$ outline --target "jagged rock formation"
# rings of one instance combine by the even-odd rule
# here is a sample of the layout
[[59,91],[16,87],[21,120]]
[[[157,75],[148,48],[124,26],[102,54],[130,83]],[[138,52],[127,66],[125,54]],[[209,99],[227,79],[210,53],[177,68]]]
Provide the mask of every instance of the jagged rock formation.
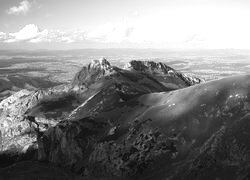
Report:
[[[201,79],[194,77],[188,76],[182,73],[178,72],[172,68],[163,63],[159,62],[159,63],[152,61],[137,61],[133,60],[125,65],[124,69],[128,69],[128,70],[141,72],[148,73],[154,75],[154,77],[159,78],[159,76],[164,77],[165,81],[166,79],[171,77],[178,81],[179,86],[181,85],[185,87],[185,85],[188,86],[201,83],[202,81]],[[184,86],[183,84],[182,80],[183,82],[184,80]]]
[[24,151],[34,144],[37,140],[36,133],[34,130],[38,124],[30,122],[24,117],[28,116],[37,116],[36,121],[39,124],[41,124],[40,128],[42,128],[41,131],[45,130],[49,127],[54,125],[60,120],[54,119],[49,119],[44,116],[39,117],[38,114],[35,113],[33,108],[39,106],[40,104],[57,97],[63,96],[67,92],[68,94],[69,87],[63,85],[54,88],[50,88],[46,90],[29,91],[24,89],[7,98],[0,102],[0,112],[1,110],[0,119],[0,135],[1,135],[0,139],[1,151],[6,151],[10,149],[17,149],[20,153]]
[[104,76],[112,75],[111,74],[116,71],[114,69],[106,59],[101,59],[99,60],[93,60],[88,66],[84,66],[81,71],[78,72],[73,80],[72,85],[75,91],[76,90],[83,90],[83,88],[88,88],[91,84],[95,82]]

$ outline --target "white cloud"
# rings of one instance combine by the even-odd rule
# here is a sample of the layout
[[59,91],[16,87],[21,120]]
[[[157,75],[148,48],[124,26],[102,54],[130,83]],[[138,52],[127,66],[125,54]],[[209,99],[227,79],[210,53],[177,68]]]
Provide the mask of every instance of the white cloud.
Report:
[[247,22],[247,18],[250,14],[248,9],[236,8],[226,8],[212,7],[192,8],[194,7],[184,8],[180,7],[178,8],[167,8],[147,14],[143,16],[136,16],[126,20],[125,22],[115,23],[107,23],[95,29],[91,32],[87,34],[87,38],[90,40],[103,43],[128,43],[126,42],[137,44],[148,44],[156,47],[165,48],[163,47],[172,48],[250,48],[250,26]]
[[93,31],[87,34],[87,38],[94,41],[106,43],[119,43],[124,41],[128,41],[129,38],[134,29],[133,25],[126,23],[128,22],[124,22],[122,23],[115,24],[111,23],[107,23],[102,26],[99,27]]
[[37,39],[42,39],[48,35],[48,30],[46,29],[42,31],[41,32],[37,26],[33,24],[28,24],[30,25],[27,25],[19,31],[14,33],[9,33],[8,35],[9,37],[4,41],[7,42],[14,42],[25,41],[29,41],[31,42]]
[[30,9],[32,5],[29,1],[25,0],[23,1],[21,1],[18,6],[14,6],[8,9],[7,12],[9,14],[19,15],[20,14],[26,14]]
[[2,32],[0,32],[0,41],[2,41],[6,39],[7,38],[6,35],[7,37],[6,33]]
[[82,41],[85,40],[85,32],[81,31],[65,32],[57,30],[46,30],[48,29],[40,30],[36,25],[32,24],[28,24],[30,25],[27,25],[17,32],[12,33],[8,33],[0,32],[0,41],[8,43],[21,42],[37,43],[44,42],[59,42],[70,43],[78,41]]
[[64,43],[83,42],[97,44],[102,46],[111,45],[112,47],[117,45],[127,47],[130,45],[134,45],[138,47],[175,48],[249,48],[250,46],[250,26],[245,19],[250,15],[249,11],[247,11],[240,9],[233,14],[231,9],[224,9],[223,14],[221,9],[214,7],[215,8],[205,9],[194,8],[188,9],[183,8],[171,9],[167,9],[163,11],[155,12],[142,16],[133,16],[132,18],[119,22],[106,23],[88,32],[80,31],[74,31],[68,32],[57,30],[40,29],[34,24],[27,25],[19,31],[12,33],[0,32],[0,42],[7,42],[11,43],[24,41],[29,43],[50,42],[60,42]]

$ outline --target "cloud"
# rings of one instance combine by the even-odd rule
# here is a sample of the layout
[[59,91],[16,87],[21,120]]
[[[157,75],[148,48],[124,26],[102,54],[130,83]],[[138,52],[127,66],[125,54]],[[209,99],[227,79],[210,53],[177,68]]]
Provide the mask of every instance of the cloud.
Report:
[[18,6],[14,6],[8,9],[7,12],[9,14],[17,15],[22,14],[26,14],[30,9],[32,5],[29,1],[25,0],[23,1],[21,1]]
[[6,39],[7,37],[6,33],[2,32],[0,32],[0,41],[2,41]]
[[85,32],[81,31],[66,32],[57,30],[49,30],[47,29],[41,30],[34,24],[29,24],[24,27],[17,32],[12,33],[8,33],[0,32],[0,42],[10,43],[21,42],[35,43],[46,42],[59,42],[70,43],[78,41],[82,41],[85,40]]
[[5,42],[12,42],[27,41],[31,41],[29,42],[35,41],[39,39],[42,39],[48,35],[48,30],[46,29],[42,31],[41,32],[37,26],[33,24],[28,24],[30,25],[27,25],[19,31],[14,33],[9,33],[7,39],[5,39]]
[[[45,42],[50,43],[54,42],[63,43],[68,43],[81,42],[83,41],[88,42],[92,42],[105,44],[110,43],[134,43],[138,44],[149,43],[149,44],[158,43],[172,42],[177,39],[172,37],[174,33],[168,33],[166,29],[161,29],[155,24],[150,24],[142,22],[143,23],[128,21],[117,23],[107,23],[89,32],[81,31],[72,31],[68,32],[57,30],[40,29],[39,27],[34,24],[29,24],[25,26],[17,32],[9,33],[0,32],[0,42],[9,43],[21,42],[32,43],[43,43]],[[193,37],[193,36],[186,38],[186,36],[181,36],[178,34],[179,41],[183,40],[187,43],[198,37]]]
[[128,41],[131,34],[133,33],[134,27],[126,22],[122,23],[115,24],[111,23],[107,23],[102,26],[99,27],[93,31],[87,34],[87,39],[98,42],[107,43],[120,43],[126,41]]

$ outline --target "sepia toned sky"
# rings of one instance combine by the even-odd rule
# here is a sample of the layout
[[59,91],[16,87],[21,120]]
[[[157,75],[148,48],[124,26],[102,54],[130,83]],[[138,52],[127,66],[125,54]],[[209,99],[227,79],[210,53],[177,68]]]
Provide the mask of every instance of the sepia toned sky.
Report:
[[250,26],[249,22],[250,14],[250,0],[0,0],[0,49],[22,48],[29,49],[54,49],[109,48],[169,48],[198,49],[202,48],[217,49],[233,48],[238,49],[250,49]]

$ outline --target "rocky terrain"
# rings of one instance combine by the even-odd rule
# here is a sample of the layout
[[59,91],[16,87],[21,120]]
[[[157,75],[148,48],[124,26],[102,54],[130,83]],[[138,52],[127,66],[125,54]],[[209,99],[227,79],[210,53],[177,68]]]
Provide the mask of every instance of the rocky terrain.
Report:
[[[76,179],[164,179],[172,180],[187,179],[234,179],[241,180],[250,178],[249,130],[250,107],[249,100],[250,76],[245,75],[205,82],[196,77],[191,77],[175,70],[165,64],[151,61],[131,61],[122,68],[114,67],[105,59],[91,61],[89,65],[83,67],[75,76],[71,84],[40,90],[22,90],[0,102],[1,116],[0,120],[1,144],[0,165],[0,179],[19,179],[23,177],[27,179]],[[53,172],[48,167],[54,168]]]

